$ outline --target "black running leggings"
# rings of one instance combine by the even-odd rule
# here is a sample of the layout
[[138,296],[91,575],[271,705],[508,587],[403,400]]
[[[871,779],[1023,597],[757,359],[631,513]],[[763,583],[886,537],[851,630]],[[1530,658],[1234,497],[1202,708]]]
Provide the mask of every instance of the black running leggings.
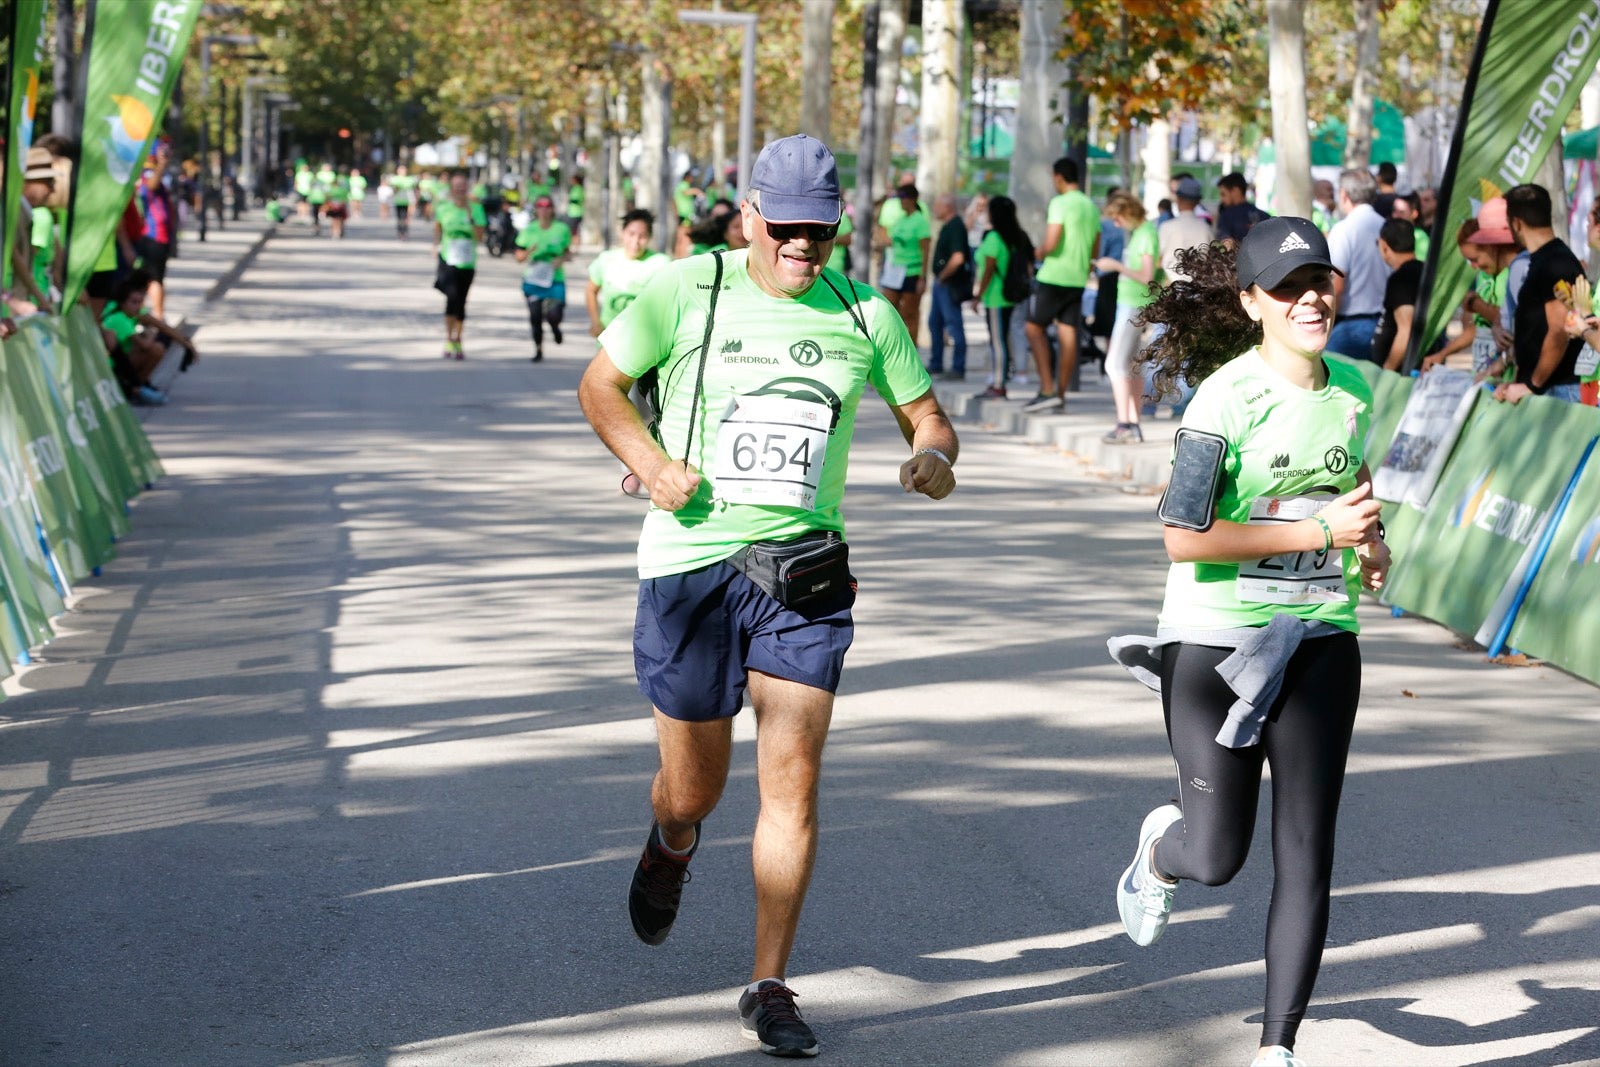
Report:
[[524,293],[529,312],[531,331],[536,345],[542,345],[544,323],[548,322],[553,327],[559,327],[564,317],[565,302],[551,298],[544,298]]
[[1274,880],[1266,934],[1266,999],[1261,1045],[1293,1047],[1319,968],[1327,928],[1337,813],[1360,689],[1361,660],[1356,636],[1345,633],[1304,641],[1288,666],[1282,692],[1270,713],[1260,744],[1234,750],[1214,740],[1236,696],[1214,670],[1233,650],[1184,643],[1163,648],[1162,673],[1164,713],[1179,780],[1180,806],[1185,816],[1159,842],[1153,854],[1157,870],[1164,875],[1211,885],[1227,884],[1244,865],[1253,835],[1263,760],[1271,764]]

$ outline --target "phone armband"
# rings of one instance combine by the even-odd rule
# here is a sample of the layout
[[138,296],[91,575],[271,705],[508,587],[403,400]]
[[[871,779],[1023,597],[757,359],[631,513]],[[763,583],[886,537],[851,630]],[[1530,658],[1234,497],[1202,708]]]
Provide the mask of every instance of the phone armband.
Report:
[[1209,530],[1215,521],[1216,503],[1221,494],[1223,469],[1227,443],[1221,435],[1181,427],[1176,433],[1172,472],[1157,509],[1158,518],[1166,525],[1201,532]]

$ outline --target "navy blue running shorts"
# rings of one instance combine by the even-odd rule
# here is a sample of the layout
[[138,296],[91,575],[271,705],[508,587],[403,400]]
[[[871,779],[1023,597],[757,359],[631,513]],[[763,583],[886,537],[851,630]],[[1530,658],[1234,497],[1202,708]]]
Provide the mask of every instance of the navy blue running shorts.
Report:
[[635,671],[642,694],[667,717],[687,721],[706,721],[735,716],[742,708],[749,669],[832,692],[837,690],[845,654],[853,640],[853,590],[836,602],[802,614],[784,607],[725,560],[693,571],[641,580],[634,636]]

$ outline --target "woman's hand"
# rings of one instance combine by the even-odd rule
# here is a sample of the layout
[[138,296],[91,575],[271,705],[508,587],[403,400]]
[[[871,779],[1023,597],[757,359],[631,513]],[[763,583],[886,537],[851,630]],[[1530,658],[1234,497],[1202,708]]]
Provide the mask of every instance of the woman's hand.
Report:
[[1392,554],[1385,542],[1380,539],[1357,547],[1356,553],[1361,569],[1362,584],[1368,591],[1377,592],[1383,588],[1392,562]]
[[1327,524],[1332,537],[1332,547],[1338,549],[1351,548],[1378,540],[1378,524],[1382,505],[1372,498],[1372,483],[1363,481],[1353,490],[1331,501],[1317,515]]

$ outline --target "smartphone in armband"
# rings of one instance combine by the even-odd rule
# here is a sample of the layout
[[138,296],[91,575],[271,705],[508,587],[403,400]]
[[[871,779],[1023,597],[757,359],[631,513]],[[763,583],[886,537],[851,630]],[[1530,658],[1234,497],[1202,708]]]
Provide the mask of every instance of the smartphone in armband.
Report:
[[1181,427],[1176,433],[1172,473],[1157,509],[1158,518],[1166,525],[1201,532],[1209,530],[1214,523],[1216,503],[1220,495],[1226,440],[1220,435]]

